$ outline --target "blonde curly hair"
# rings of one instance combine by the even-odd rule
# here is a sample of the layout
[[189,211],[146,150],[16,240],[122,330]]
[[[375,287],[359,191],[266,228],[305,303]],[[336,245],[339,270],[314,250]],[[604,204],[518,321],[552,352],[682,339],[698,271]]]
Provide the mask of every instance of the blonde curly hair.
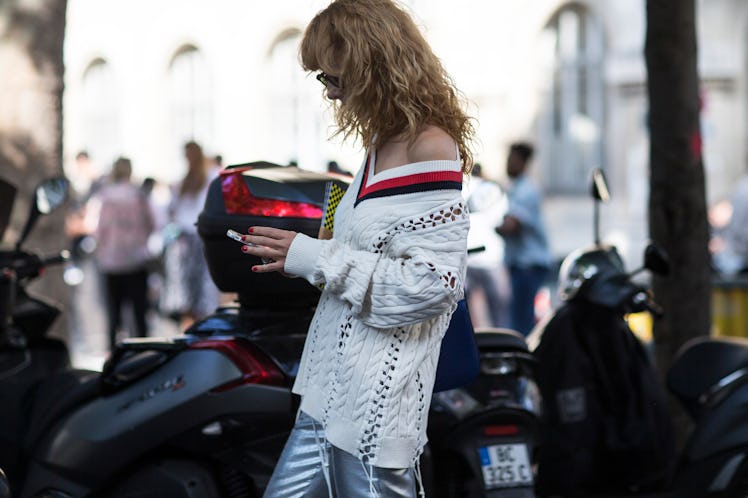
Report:
[[472,120],[462,108],[463,97],[424,38],[419,28],[405,11],[391,0],[334,0],[314,17],[306,29],[300,47],[301,66],[308,71],[322,71],[337,76],[345,93],[345,103],[333,102],[338,132],[346,139],[351,136],[359,136],[367,148],[373,145],[374,137],[380,143],[399,136],[413,141],[425,125],[434,125],[446,131],[457,143],[464,173],[469,173],[474,160],[469,145],[476,135]]

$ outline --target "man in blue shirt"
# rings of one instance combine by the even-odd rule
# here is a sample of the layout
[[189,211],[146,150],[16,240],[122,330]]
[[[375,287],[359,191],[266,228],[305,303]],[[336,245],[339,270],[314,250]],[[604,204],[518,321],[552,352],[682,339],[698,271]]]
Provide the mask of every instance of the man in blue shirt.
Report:
[[551,260],[546,231],[541,214],[542,195],[539,189],[527,174],[528,164],[534,152],[533,146],[527,143],[520,142],[511,144],[507,161],[507,173],[512,182],[508,192],[508,209],[502,223],[495,231],[505,239],[504,261],[510,273],[512,292],[511,321],[513,329],[525,335],[529,334],[535,324],[534,302],[536,293],[548,274]]

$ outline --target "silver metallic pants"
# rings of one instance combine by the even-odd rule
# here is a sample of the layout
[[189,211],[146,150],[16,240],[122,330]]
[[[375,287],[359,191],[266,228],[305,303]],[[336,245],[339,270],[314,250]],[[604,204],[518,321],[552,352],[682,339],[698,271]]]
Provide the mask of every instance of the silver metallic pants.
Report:
[[416,478],[414,469],[392,469],[375,467],[367,465],[357,458],[329,444],[325,438],[321,424],[305,413],[299,412],[297,420],[287,442],[264,494],[265,498],[416,498]]

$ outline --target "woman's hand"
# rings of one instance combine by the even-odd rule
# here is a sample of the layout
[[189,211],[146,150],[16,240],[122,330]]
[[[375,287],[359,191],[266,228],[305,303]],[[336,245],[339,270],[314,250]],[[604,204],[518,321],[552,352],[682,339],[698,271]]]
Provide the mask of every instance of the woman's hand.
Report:
[[257,226],[248,228],[248,235],[242,235],[243,241],[255,245],[243,245],[241,249],[244,253],[253,255],[261,258],[264,264],[252,266],[252,271],[260,273],[266,273],[276,271],[288,276],[284,271],[285,261],[291,244],[298,232],[284,230],[268,227]]

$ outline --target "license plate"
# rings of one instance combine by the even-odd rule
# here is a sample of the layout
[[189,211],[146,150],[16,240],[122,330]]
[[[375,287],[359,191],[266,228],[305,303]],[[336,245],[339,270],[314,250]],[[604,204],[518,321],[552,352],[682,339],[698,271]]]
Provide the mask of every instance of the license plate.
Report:
[[479,453],[484,481],[486,489],[508,487],[519,487],[533,484],[533,475],[526,444],[505,444],[503,445],[495,445],[479,448]]

